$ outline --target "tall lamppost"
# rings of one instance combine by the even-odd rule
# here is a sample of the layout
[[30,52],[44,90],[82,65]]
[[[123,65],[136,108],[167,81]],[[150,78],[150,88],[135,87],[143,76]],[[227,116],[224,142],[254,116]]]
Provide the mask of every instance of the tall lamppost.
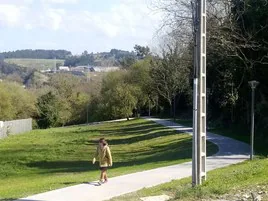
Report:
[[248,82],[252,90],[251,99],[251,145],[250,160],[253,160],[254,150],[254,121],[255,116],[254,112],[255,113],[254,109],[255,95],[255,90],[257,86],[260,83],[257,81],[253,80]]
[[194,68],[193,91],[193,140],[192,173],[192,185],[194,186],[201,185],[204,180],[206,180],[206,122],[207,117],[206,92],[206,0],[192,0],[193,16],[193,24],[194,46]]

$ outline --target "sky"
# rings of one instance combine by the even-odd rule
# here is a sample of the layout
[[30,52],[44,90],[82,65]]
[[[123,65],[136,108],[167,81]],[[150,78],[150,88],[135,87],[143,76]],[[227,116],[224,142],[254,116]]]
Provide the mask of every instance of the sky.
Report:
[[113,48],[127,50],[132,50],[135,44],[151,46],[161,21],[161,14],[152,9],[151,0],[0,0],[0,52],[21,49],[64,49],[69,50],[74,54],[79,54],[86,50],[89,52],[99,52],[108,51]]

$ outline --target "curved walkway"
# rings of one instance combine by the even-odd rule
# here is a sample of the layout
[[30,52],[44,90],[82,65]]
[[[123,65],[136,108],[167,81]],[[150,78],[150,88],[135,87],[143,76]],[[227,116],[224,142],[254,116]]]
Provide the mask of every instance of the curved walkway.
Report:
[[[26,198],[20,199],[17,201],[100,201],[107,200],[113,197],[136,191],[146,187],[150,187],[171,181],[175,179],[179,179],[191,176],[192,171],[191,168],[191,162],[187,162],[181,164],[159,168],[135,173],[111,178],[107,184],[100,186],[96,186],[94,182],[86,184],[82,184],[51,191],[31,196]],[[233,139],[207,132],[207,140],[208,140],[218,145],[219,149],[218,153],[213,156],[207,157],[207,171],[241,162],[249,158],[250,146],[244,143]],[[192,133],[192,128],[180,125],[167,120],[152,118],[145,118],[167,127],[183,132]]]

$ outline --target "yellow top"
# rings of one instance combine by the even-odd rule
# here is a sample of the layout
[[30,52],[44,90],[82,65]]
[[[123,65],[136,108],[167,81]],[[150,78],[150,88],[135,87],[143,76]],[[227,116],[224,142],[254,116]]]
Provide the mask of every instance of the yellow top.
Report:
[[97,158],[99,162],[100,167],[105,167],[112,166],[112,157],[110,149],[108,145],[103,146],[105,147],[98,146],[96,151],[95,158]]

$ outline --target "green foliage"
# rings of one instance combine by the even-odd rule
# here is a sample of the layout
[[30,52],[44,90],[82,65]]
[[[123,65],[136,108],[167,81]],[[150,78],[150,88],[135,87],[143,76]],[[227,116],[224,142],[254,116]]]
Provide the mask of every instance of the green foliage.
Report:
[[104,52],[93,54],[95,53],[90,53],[90,54],[86,51],[84,51],[81,55],[77,56],[71,56],[65,59],[64,65],[69,66],[89,65],[94,66],[117,66],[121,64],[121,66],[126,67],[125,65],[131,65],[135,60],[135,54],[131,52],[120,50],[115,49],[111,49],[111,51],[109,52]]
[[40,128],[46,128],[48,127],[57,126],[59,121],[58,106],[60,106],[59,102],[56,97],[52,92],[51,92],[48,93],[43,95],[38,98],[37,106],[39,111],[39,117],[38,124]]
[[0,94],[1,98],[0,109],[0,120],[4,120],[21,119],[26,118],[35,117],[37,112],[35,105],[36,101],[36,98],[34,94],[26,89],[25,90],[22,86],[15,83],[1,82],[0,83]]
[[126,72],[120,71],[122,72],[115,72],[109,73],[103,81],[102,92],[101,90],[102,104],[102,110],[106,110],[104,114],[106,114],[107,118],[111,119],[116,118],[129,118],[132,114],[133,111],[136,107],[137,102],[137,98],[136,94],[138,93],[138,88],[132,85],[125,82]]
[[85,123],[85,114],[86,110],[89,100],[89,95],[83,86],[86,84],[85,80],[75,76],[67,74],[55,74],[50,78],[49,83],[50,87],[43,92],[45,93],[40,95],[37,106],[39,110],[38,124],[42,128],[61,126],[68,124],[79,123]]
[[6,89],[4,84],[2,83],[0,83],[0,115],[0,119],[1,121],[5,120],[9,120],[13,118],[13,116],[15,116],[11,102],[11,96],[9,95],[9,91]]
[[142,59],[149,55],[150,53],[150,49],[147,45],[146,47],[138,45],[136,45],[135,44],[134,49],[138,58]]
[[50,78],[46,75],[36,70],[33,70],[27,77],[26,75],[24,82],[27,87],[32,88],[41,88],[48,83],[49,79]]
[[[113,91],[109,91],[107,95],[105,93],[106,98],[109,99],[108,104],[111,108],[111,113],[114,118],[126,117],[127,118],[131,117],[132,115],[133,110],[136,109],[137,100],[137,96],[134,96],[138,93],[137,91],[138,89],[131,85],[127,84],[121,84],[123,83],[116,85],[114,89],[111,90]],[[113,98],[109,98],[112,97],[109,95],[112,95]],[[112,92],[112,94],[109,93]]]

